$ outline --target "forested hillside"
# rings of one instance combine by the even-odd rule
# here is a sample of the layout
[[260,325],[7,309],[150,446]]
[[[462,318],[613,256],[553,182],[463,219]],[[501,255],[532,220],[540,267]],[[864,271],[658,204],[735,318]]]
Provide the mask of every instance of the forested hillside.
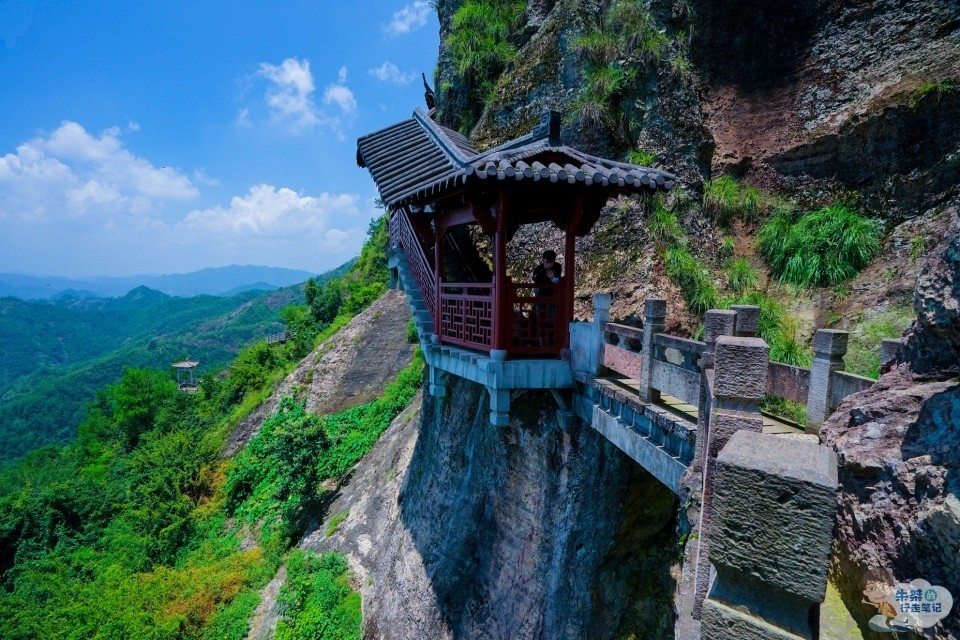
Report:
[[[69,441],[98,389],[119,379],[125,367],[168,367],[170,363],[188,357],[201,362],[201,373],[219,368],[235,357],[239,349],[283,328],[282,308],[304,302],[302,288],[291,287],[268,293],[248,291],[231,297],[197,296],[189,298],[174,297],[140,286],[119,298],[62,298],[54,302],[25,301],[12,298],[0,298],[0,351],[6,355],[5,369],[0,372],[0,460],[18,457],[38,446]],[[347,273],[352,263],[348,263],[316,279],[321,284]]]
[[294,365],[385,291],[386,227],[381,221],[371,228],[371,238],[350,274],[325,285],[310,282],[310,305],[289,306],[282,313],[294,338],[282,345],[255,344],[242,350],[223,376],[205,376],[197,394],[180,393],[165,369],[132,369],[98,394],[71,444],[36,450],[0,476],[0,638],[244,638],[260,589],[284,562],[292,584],[283,597],[288,614],[276,637],[358,638],[360,621],[359,597],[351,591],[343,558],[332,554],[320,557],[301,552],[287,555],[314,510],[327,499],[326,481],[342,476],[366,451],[417,390],[423,366],[419,356],[375,400],[331,416],[309,415],[295,395],[284,398],[247,447],[232,461],[219,453],[236,424],[261,402]]

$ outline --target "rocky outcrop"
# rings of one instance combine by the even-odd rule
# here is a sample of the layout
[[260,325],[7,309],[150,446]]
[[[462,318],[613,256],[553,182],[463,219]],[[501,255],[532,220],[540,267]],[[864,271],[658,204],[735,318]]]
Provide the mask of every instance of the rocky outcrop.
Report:
[[956,88],[960,70],[960,7],[955,2],[896,0],[877,2],[834,2],[807,0],[788,4],[773,2],[704,1],[694,3],[693,58],[702,78],[708,125],[716,141],[715,167],[741,174],[772,187],[799,189],[811,198],[823,198],[822,188],[857,189],[874,211],[895,219],[918,214],[938,195],[955,184],[960,167],[957,155],[960,133],[943,129],[957,118],[960,98]]
[[[960,457],[960,386],[957,381],[917,381],[904,366],[884,376],[872,389],[847,399],[821,430],[822,441],[838,451],[841,487],[832,577],[848,607],[868,637],[884,638],[866,630],[866,621],[877,611],[861,603],[864,577],[869,569],[888,569],[896,579],[906,582],[919,577],[943,586],[955,594],[960,593]],[[960,638],[960,619],[953,615],[943,622],[938,638]]]
[[548,394],[528,393],[514,400],[511,425],[501,430],[490,426],[484,389],[464,380],[452,380],[448,391],[455,400],[439,403],[427,395],[418,429],[410,416],[398,418],[342,491],[329,513],[350,512],[337,532],[325,538],[322,526],[304,542],[311,548],[340,550],[348,554],[363,593],[365,638],[551,638],[672,637],[673,620],[671,567],[677,553],[674,532],[677,504],[673,495],[593,431],[579,424],[567,432],[556,427],[556,404]]
[[905,357],[911,370],[917,375],[934,376],[957,375],[960,371],[960,220],[956,220],[947,231],[947,237],[952,237],[950,243],[940,257],[929,261],[919,275],[914,296],[914,307],[918,318],[908,332]]
[[239,423],[221,453],[224,458],[235,455],[258,433],[264,420],[271,416],[283,397],[293,395],[305,401],[307,409],[315,413],[330,414],[367,402],[380,395],[384,386],[411,361],[412,347],[407,340],[406,330],[410,315],[405,298],[400,291],[389,291],[335,334],[321,344],[278,384],[270,397]]

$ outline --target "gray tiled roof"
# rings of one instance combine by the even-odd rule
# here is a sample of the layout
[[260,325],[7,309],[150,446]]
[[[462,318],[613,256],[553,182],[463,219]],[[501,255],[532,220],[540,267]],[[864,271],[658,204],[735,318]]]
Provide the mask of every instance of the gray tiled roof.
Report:
[[410,203],[423,203],[469,181],[492,180],[543,181],[557,183],[577,183],[617,191],[647,192],[672,189],[676,181],[675,176],[658,170],[596,157],[560,143],[557,135],[559,122],[557,114],[545,114],[540,124],[532,133],[485,152],[477,152],[465,137],[434,122],[430,116],[418,108],[410,119],[358,139],[357,162],[369,170],[386,204],[392,209]]

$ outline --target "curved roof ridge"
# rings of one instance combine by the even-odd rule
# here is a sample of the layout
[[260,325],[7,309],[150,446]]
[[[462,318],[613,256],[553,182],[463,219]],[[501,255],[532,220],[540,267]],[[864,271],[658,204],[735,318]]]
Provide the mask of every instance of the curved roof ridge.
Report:
[[430,136],[434,138],[439,147],[458,164],[463,168],[469,164],[469,158],[465,155],[460,147],[443,132],[445,128],[438,124],[431,118],[419,107],[414,109],[413,117]]

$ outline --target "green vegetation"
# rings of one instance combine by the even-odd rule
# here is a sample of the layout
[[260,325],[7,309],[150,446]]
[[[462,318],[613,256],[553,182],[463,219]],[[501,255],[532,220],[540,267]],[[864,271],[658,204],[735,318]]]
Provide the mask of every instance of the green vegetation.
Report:
[[[277,637],[359,638],[359,596],[350,590],[344,560],[335,556],[316,557],[288,551],[312,509],[320,508],[322,481],[342,475],[365,454],[376,438],[416,392],[424,365],[420,356],[387,388],[384,397],[333,416],[311,416],[294,400],[287,397],[248,447],[231,462],[219,456],[235,425],[259,403],[294,364],[300,347],[295,339],[281,346],[259,343],[244,349],[223,376],[205,375],[196,394],[179,393],[166,370],[132,369],[97,395],[72,444],[38,449],[0,472],[0,638],[12,640],[78,638],[243,639],[260,590],[285,560],[289,566],[290,588],[284,596],[286,615]],[[344,309],[356,309],[376,283],[386,281],[384,242],[375,247],[376,225],[360,262],[344,280]],[[316,343],[350,318],[342,311],[325,330],[307,326]],[[310,312],[304,307],[283,314],[300,322]]]
[[680,288],[689,308],[693,313],[701,315],[711,308],[715,308],[718,298],[717,291],[708,267],[694,256],[689,249],[686,234],[677,217],[676,213],[668,207],[663,197],[658,197],[651,200],[646,213],[646,226],[648,231],[658,244],[668,277]]
[[[647,230],[657,243],[663,257],[666,273],[680,289],[690,311],[700,316],[712,308],[724,309],[736,304],[755,305],[760,307],[759,335],[770,345],[770,360],[800,366],[808,366],[813,356],[800,338],[798,324],[773,297],[766,292],[757,290],[760,280],[759,272],[744,258],[732,259],[726,267],[727,292],[718,291],[710,268],[690,252],[686,235],[675,213],[661,196],[651,200],[646,213]],[[673,208],[685,206],[681,202]]]
[[[55,303],[22,301],[11,298],[0,299],[0,352],[10,356],[0,382],[0,460],[19,457],[38,447],[71,441],[98,389],[119,380],[126,368],[156,367],[166,369],[172,362],[188,358],[201,361],[201,371],[212,371],[229,363],[238,354],[239,349],[293,324],[288,306],[304,299],[297,286],[269,293],[247,292],[230,297],[198,296],[190,298],[175,298],[141,287],[118,299],[62,299]],[[345,275],[353,261],[320,277],[321,281]]]
[[642,150],[632,150],[627,152],[627,162],[642,166],[651,167],[657,163],[657,158],[656,154]]
[[893,306],[866,319],[857,318],[851,329],[847,353],[844,360],[846,371],[872,378],[879,378],[880,362],[879,350],[883,339],[899,339],[905,330],[916,317],[911,304],[905,303]]
[[349,511],[343,511],[335,514],[330,518],[326,531],[328,537],[334,534],[349,515]]
[[290,398],[284,399],[273,417],[264,422],[260,432],[236,458],[227,473],[224,491],[229,513],[254,526],[262,523],[262,535],[267,553],[285,549],[302,534],[306,521],[302,519],[316,509],[323,496],[321,485],[325,480],[341,476],[361,459],[393,419],[412,399],[421,382],[423,361],[418,348],[412,363],[385,389],[382,398],[329,417],[307,414],[303,405]]
[[751,266],[746,258],[739,258],[732,261],[727,269],[728,281],[728,285],[735,295],[740,296],[756,287],[759,281],[759,272]]
[[916,236],[911,241],[909,253],[912,262],[916,262],[927,250],[927,244],[925,238],[921,236]]
[[717,303],[718,308],[728,308],[734,304],[753,305],[760,307],[758,335],[766,341],[770,348],[770,360],[796,366],[809,366],[812,361],[812,353],[799,337],[799,326],[797,322],[777,300],[764,291],[752,290],[741,295],[721,296]]
[[954,90],[954,86],[952,82],[948,81],[942,81],[940,82],[925,82],[921,84],[911,97],[910,102],[911,108],[915,108],[925,99],[934,97],[938,99],[942,96]]
[[510,40],[526,8],[526,0],[465,0],[454,12],[447,44],[466,91],[465,104],[470,105],[470,111],[458,114],[460,129],[465,135],[472,128],[494,88],[497,79],[516,55],[516,45]]
[[774,276],[782,282],[798,286],[831,286],[853,277],[863,269],[878,250],[882,230],[879,224],[841,205],[836,205],[798,216],[787,213],[778,214],[763,226],[758,235],[759,248]]
[[287,586],[283,586],[278,600],[286,616],[278,622],[275,635],[276,640],[346,640],[352,638],[361,638],[361,600],[359,594],[352,591],[348,580],[346,560],[338,554],[330,553],[320,556],[307,551],[297,550],[290,553],[287,564]]
[[748,223],[756,223],[771,206],[771,200],[762,194],[759,190],[742,184],[727,174],[705,183],[703,204],[706,210],[715,214],[719,223],[725,226],[734,220],[741,220]]
[[702,315],[708,310],[716,307],[718,296],[709,269],[701,262],[692,255],[686,246],[678,245],[667,248],[666,252],[665,265],[668,276],[680,287],[688,306],[692,312],[698,315]]
[[627,96],[634,93],[639,72],[663,60],[671,40],[656,25],[650,12],[643,3],[632,0],[615,0],[606,12],[597,13],[595,24],[585,34],[574,41],[573,46],[583,55],[585,83],[573,106],[573,115],[581,126],[602,129],[616,142],[626,147],[630,146],[635,136],[628,130],[630,120],[627,116]]
[[806,425],[807,417],[805,404],[794,402],[773,396],[766,396],[760,405],[761,411],[787,420],[793,422],[801,427]]

